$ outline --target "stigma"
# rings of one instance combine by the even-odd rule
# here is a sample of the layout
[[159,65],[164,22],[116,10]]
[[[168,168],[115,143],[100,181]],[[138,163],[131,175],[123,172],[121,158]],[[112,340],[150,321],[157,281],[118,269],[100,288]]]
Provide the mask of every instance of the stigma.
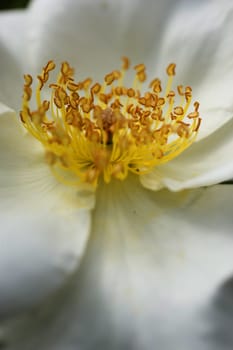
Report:
[[140,175],[148,173],[155,167],[171,160],[176,157],[194,142],[201,122],[199,114],[199,104],[196,100],[191,107],[192,95],[192,87],[179,85],[173,90],[172,85],[175,74],[175,64],[171,63],[167,68],[167,81],[165,89],[162,88],[162,83],[158,77],[147,83],[146,68],[144,64],[139,64],[134,67],[134,76],[131,86],[126,87],[127,72],[131,66],[128,57],[123,57],[123,63],[120,70],[115,70],[105,75],[102,83],[94,82],[90,78],[80,81],[74,81],[74,71],[66,61],[62,63],[55,82],[48,83],[51,73],[56,67],[54,61],[49,61],[37,78],[38,82],[36,87],[35,98],[37,107],[34,111],[30,107],[33,78],[29,75],[24,75],[25,80],[22,110],[19,116],[26,130],[43,145],[45,152],[45,158],[53,173],[60,182],[70,185],[74,185],[84,182],[97,186],[101,176],[107,184],[114,178],[124,180],[130,172]]

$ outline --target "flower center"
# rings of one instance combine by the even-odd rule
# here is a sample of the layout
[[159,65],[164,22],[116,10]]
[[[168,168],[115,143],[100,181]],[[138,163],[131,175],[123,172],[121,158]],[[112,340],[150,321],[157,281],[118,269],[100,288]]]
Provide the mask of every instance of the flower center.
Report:
[[[173,77],[175,73],[175,64],[170,64],[167,68],[168,82],[164,93],[162,90],[161,81],[156,78],[150,82],[148,92],[141,93],[142,84],[146,81],[146,73],[144,64],[139,64],[134,67],[135,73],[132,87],[128,88],[124,85],[125,76],[129,66],[129,59],[124,56],[121,71],[116,70],[106,75],[102,84],[94,82],[89,78],[79,82],[74,82],[74,71],[67,62],[62,63],[56,82],[49,85],[51,92],[50,101],[42,98],[42,89],[45,88],[51,71],[55,68],[54,61],[49,61],[38,77],[36,92],[37,110],[30,110],[29,103],[32,93],[32,78],[29,74],[24,76],[25,80],[22,111],[20,113],[21,120],[28,132],[41,142],[45,148],[46,158],[54,174],[59,181],[67,184],[74,185],[82,181],[96,185],[100,176],[108,183],[113,177],[122,180],[126,178],[129,172],[141,175],[149,172],[156,166],[172,159],[182,152],[193,143],[201,122],[198,111],[199,103],[194,101],[193,111],[189,111],[192,95],[191,87],[177,86],[177,93],[171,89]],[[175,103],[176,93],[179,101]]]

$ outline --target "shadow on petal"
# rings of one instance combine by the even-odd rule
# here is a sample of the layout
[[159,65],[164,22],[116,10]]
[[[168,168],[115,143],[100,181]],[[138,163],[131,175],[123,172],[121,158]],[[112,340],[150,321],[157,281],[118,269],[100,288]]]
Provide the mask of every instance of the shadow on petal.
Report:
[[205,333],[206,342],[211,350],[232,350],[233,346],[233,276],[223,283],[219,290],[217,291],[212,300],[205,313],[206,322],[209,326]]
[[9,51],[7,47],[0,41],[0,55],[1,59],[0,70],[1,79],[0,92],[0,100],[1,102],[18,111],[21,106],[21,100],[23,81],[21,68],[18,61],[16,59]]

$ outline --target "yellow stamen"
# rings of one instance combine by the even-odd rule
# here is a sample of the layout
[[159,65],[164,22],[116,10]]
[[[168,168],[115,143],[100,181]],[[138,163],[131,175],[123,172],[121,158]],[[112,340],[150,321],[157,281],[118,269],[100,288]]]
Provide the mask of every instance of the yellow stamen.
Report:
[[172,89],[172,83],[175,72],[175,64],[170,64],[167,68],[168,80],[164,95],[162,95],[161,81],[157,78],[152,80],[149,85],[149,90],[141,96],[140,88],[146,80],[146,69],[144,64],[135,65],[135,77],[131,88],[124,86],[124,79],[130,64],[129,59],[124,56],[122,70],[111,72],[105,76],[103,84],[97,83],[92,84],[92,80],[88,78],[80,82],[74,82],[74,72],[67,62],[63,62],[56,82],[49,85],[51,92],[50,100],[42,100],[41,92],[48,80],[50,72],[55,68],[54,61],[49,61],[38,77],[36,96],[37,109],[32,111],[29,106],[32,94],[32,78],[29,74],[24,76],[25,80],[22,110],[20,114],[21,120],[26,129],[43,144],[47,161],[58,180],[66,184],[75,185],[80,181],[87,182],[96,186],[101,175],[107,183],[113,178],[124,180],[130,171],[139,175],[148,173],[156,166],[171,160],[182,152],[193,143],[197,134],[201,121],[199,114],[199,103],[194,101],[194,109],[189,111],[192,95],[191,87],[177,86],[178,100],[175,104],[176,93]]

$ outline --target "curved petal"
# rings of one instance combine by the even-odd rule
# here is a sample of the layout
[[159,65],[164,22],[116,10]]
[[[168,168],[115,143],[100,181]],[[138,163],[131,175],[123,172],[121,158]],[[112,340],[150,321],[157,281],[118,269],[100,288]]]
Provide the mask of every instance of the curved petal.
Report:
[[20,63],[17,58],[17,57],[12,54],[6,46],[0,39],[0,74],[1,78],[0,83],[1,81],[0,88],[0,101],[8,105],[18,111],[20,109],[22,96],[23,86],[23,77],[22,68],[20,67]]
[[[44,150],[40,143],[26,132],[17,119],[14,111],[6,106],[0,103],[0,160],[1,164],[0,183],[0,192],[2,201],[4,200],[5,209],[8,202],[10,207],[15,198],[24,199],[25,204],[30,208],[30,201],[33,201],[33,205],[36,205],[34,199],[36,195],[38,200],[44,200],[45,191],[52,192],[49,202],[52,207],[56,201],[56,205],[61,211],[64,206],[71,208],[75,206],[89,208],[93,208],[94,202],[93,192],[88,191],[90,188],[82,186],[75,191],[72,187],[63,186],[55,180],[44,158]],[[59,206],[59,201],[64,203]],[[27,199],[28,204],[25,203]]]
[[233,271],[232,260],[232,201],[233,187],[222,186],[188,192],[174,193],[163,191],[156,193],[143,189],[135,177],[123,182],[115,182],[100,188],[97,197],[97,206],[93,216],[92,235],[82,265],[73,281],[63,292],[51,306],[47,304],[40,310],[32,315],[26,316],[24,320],[19,320],[10,332],[5,334],[5,340],[11,350],[17,345],[17,350],[28,348],[56,350],[68,349],[93,350],[99,348],[114,350],[118,349],[151,350],[155,348],[168,350],[207,349],[204,345],[206,332],[211,326],[211,320],[207,325],[201,318],[202,307],[206,305],[217,288]]
[[212,340],[209,343],[210,349],[212,350],[227,349],[225,350],[231,349],[233,342],[232,326],[233,304],[232,296],[233,288],[233,281],[232,277],[224,283],[214,296],[211,304],[203,314],[207,322],[212,322],[213,326],[207,330],[208,334],[208,338]]
[[27,50],[26,40],[27,42],[27,31],[28,9],[22,10],[14,10],[4,11],[0,12],[0,41],[23,67],[26,62],[27,58],[26,48]]
[[1,56],[0,65],[0,74],[1,78],[0,91],[0,101],[8,105],[18,111],[21,105],[21,100],[23,85],[23,74],[32,69],[30,65],[28,51],[29,47],[28,36],[28,9],[20,10],[4,11],[0,13],[0,58]]
[[193,89],[194,98],[200,102],[200,110],[203,117],[203,125],[198,137],[200,139],[205,137],[232,118],[233,114],[233,92],[232,88],[233,70],[233,39],[232,35],[233,27],[233,3],[228,0],[224,0],[220,2],[216,0],[201,1],[183,0],[173,13],[173,15],[167,23],[162,35],[163,39],[159,48],[158,63],[158,71],[163,71],[166,64],[172,60],[177,63],[177,84],[182,84],[191,85]]
[[69,275],[77,268],[84,250],[89,232],[90,219],[88,208],[94,204],[89,201],[85,205],[77,191],[65,188],[61,185],[57,184],[44,160],[42,151],[31,138],[22,131],[13,111],[0,104],[0,161],[1,165],[0,178],[0,220],[1,224],[0,237],[0,314],[10,314],[38,302],[62,285]]
[[[51,0],[49,3],[45,0],[39,0],[32,3],[31,47],[31,54],[35,60],[35,70],[38,71],[49,59],[53,58],[57,60],[68,60],[76,69],[81,78],[91,75],[96,79],[102,79],[108,71],[115,69],[121,64],[120,59],[122,55],[128,55],[136,64],[143,60],[146,61],[155,44],[161,40],[160,30],[164,25],[168,16],[178,1],[165,0],[161,2],[148,0],[143,1],[137,0],[122,0],[118,1],[110,0],[80,0],[76,1],[68,0]],[[38,16],[38,13],[43,13],[43,16]]]
[[228,123],[217,130],[217,131],[201,141],[192,145],[189,149],[173,160],[163,165],[157,167],[149,174],[141,177],[141,182],[145,187],[153,190],[157,190],[164,186],[173,191],[210,185],[229,180],[233,178],[233,157],[232,153],[233,143],[233,121],[229,121]]
[[40,212],[34,211],[25,214],[25,212],[21,207],[20,209],[5,213],[1,213],[0,258],[0,304],[1,316],[8,316],[27,308],[34,306],[60,288],[63,283],[78,266],[84,251],[89,229],[89,217],[87,211],[81,210],[60,215],[52,210],[47,210],[42,208]]

